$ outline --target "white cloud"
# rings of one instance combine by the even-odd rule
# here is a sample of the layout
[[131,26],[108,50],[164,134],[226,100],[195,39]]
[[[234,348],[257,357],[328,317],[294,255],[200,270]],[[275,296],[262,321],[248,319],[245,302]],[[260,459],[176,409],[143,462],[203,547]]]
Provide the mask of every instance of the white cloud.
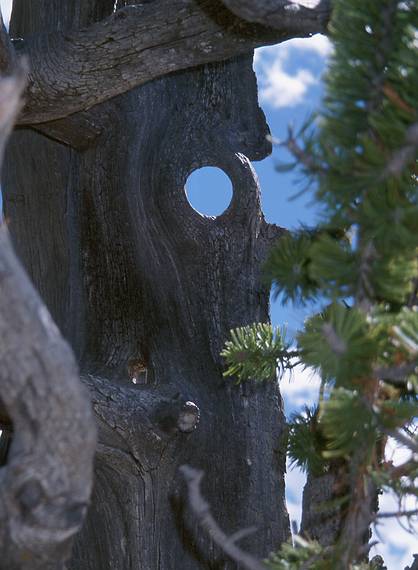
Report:
[[[413,559],[413,554],[417,552],[417,539],[418,525],[415,524],[414,533],[406,531],[407,526],[405,517],[399,520],[395,517],[381,520],[374,530],[372,540],[376,540],[380,542],[372,549],[371,555],[379,554],[384,558],[386,566],[390,570],[404,569],[407,565],[412,565]],[[397,502],[390,494],[385,494],[379,498],[379,506],[380,512],[396,512],[399,508]],[[416,502],[410,497],[403,508],[412,509],[417,508]]]
[[324,58],[329,56],[332,52],[332,44],[329,39],[325,36],[320,34],[316,34],[310,38],[295,38],[288,41],[283,44],[287,49],[296,49],[302,51],[312,52]]
[[265,80],[261,82],[259,94],[262,102],[268,103],[275,108],[292,107],[301,103],[304,99],[309,87],[317,82],[309,71],[304,69],[298,70],[294,76],[285,71],[281,60],[277,59],[272,65],[265,69]]
[[287,466],[287,470],[285,478],[286,486],[286,502],[291,524],[296,523],[298,529],[299,531],[302,515],[302,501],[303,491],[306,481],[306,476],[299,468],[291,467],[288,460]]
[[12,8],[13,0],[0,0],[0,6],[4,22],[6,26],[7,28],[9,23]]
[[310,87],[320,82],[307,66],[300,66],[291,72],[286,70],[286,63],[292,54],[300,52],[310,53],[324,60],[332,52],[332,46],[328,39],[324,36],[318,34],[310,38],[298,38],[273,46],[256,49],[254,60],[259,82],[259,94],[261,102],[270,105],[274,108],[291,107],[301,104],[305,99]]
[[320,376],[310,369],[305,369],[299,365],[291,373],[287,371],[280,381],[280,388],[282,396],[284,400],[285,408],[287,417],[292,411],[302,409],[305,405],[312,406],[318,401],[320,382]]

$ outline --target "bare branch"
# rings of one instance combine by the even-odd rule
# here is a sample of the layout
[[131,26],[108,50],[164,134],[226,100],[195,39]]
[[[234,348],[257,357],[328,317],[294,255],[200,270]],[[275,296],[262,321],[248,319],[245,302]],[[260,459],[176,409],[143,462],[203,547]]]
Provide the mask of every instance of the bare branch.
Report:
[[397,384],[403,386],[407,384],[407,377],[411,374],[418,372],[418,363],[412,363],[399,366],[387,367],[378,367],[374,368],[373,372],[376,377],[384,381],[388,381],[393,384]]
[[266,570],[266,566],[251,555],[244,551],[236,545],[236,541],[244,535],[240,531],[229,537],[221,530],[211,513],[209,504],[204,500],[200,490],[200,484],[204,475],[203,471],[195,469],[187,465],[183,465],[180,470],[187,484],[189,503],[192,511],[197,518],[199,523],[208,533],[213,541],[235,562],[242,568],[246,570]]
[[309,35],[319,30],[317,23],[313,22],[309,30],[297,30],[299,14],[292,15],[293,29],[288,28],[288,21],[275,30],[246,22],[236,17],[217,0],[160,0],[121,9],[106,19],[82,30],[43,34],[15,44],[29,56],[31,70],[26,106],[19,119],[19,125],[29,125],[59,119],[88,108],[156,78],[172,72],[211,62],[224,60],[248,52],[259,46],[278,43],[292,37]]
[[321,32],[325,33],[331,12],[331,4],[330,0],[311,0],[310,5],[306,6],[306,2],[299,2],[292,0],[222,0],[224,5],[228,7],[234,14],[246,20],[281,29],[285,26],[298,31],[304,30],[309,33]]
[[288,149],[288,150],[293,157],[311,173],[320,175],[325,173],[325,169],[322,165],[318,163],[314,156],[310,154],[304,149],[300,146],[294,134],[293,129],[289,127],[288,130],[288,137],[281,145]]
[[383,430],[382,431],[394,439],[400,444],[408,448],[415,453],[418,453],[418,440],[411,438],[404,434],[398,429],[390,430]]
[[375,518],[378,519],[389,518],[410,517],[418,515],[418,509],[414,509],[412,510],[401,511],[389,512],[381,512],[377,514]]

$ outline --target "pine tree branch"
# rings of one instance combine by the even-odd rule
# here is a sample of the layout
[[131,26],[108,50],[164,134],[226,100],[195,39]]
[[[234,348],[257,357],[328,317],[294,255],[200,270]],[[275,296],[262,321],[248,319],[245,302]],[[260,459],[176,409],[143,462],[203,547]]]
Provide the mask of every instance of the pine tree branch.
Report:
[[211,513],[210,507],[201,494],[200,486],[204,473],[187,465],[183,465],[180,470],[187,484],[189,505],[200,526],[205,529],[215,543],[235,562],[242,568],[246,570],[267,570],[266,566],[251,555],[244,551],[236,545],[236,541],[242,537],[242,530],[228,537],[220,528]]

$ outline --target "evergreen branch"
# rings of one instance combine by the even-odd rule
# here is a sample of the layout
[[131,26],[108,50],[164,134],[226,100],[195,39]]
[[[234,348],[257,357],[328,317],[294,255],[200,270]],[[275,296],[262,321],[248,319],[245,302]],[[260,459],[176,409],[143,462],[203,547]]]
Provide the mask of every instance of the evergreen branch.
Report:
[[231,330],[231,340],[227,341],[221,355],[225,359],[227,366],[224,376],[237,376],[238,382],[251,379],[260,381],[275,380],[278,368],[280,374],[296,365],[291,361],[298,356],[298,351],[289,351],[288,346],[284,340],[285,332],[278,329],[274,330],[269,323],[255,323],[255,324]]
[[187,465],[180,466],[180,471],[186,482],[188,493],[189,506],[196,517],[199,525],[208,533],[210,537],[223,551],[226,554],[244,570],[268,570],[265,565],[236,545],[236,541],[243,536],[242,531],[228,537],[221,529],[211,513],[210,507],[201,494],[200,485],[204,475],[203,471],[198,470]]

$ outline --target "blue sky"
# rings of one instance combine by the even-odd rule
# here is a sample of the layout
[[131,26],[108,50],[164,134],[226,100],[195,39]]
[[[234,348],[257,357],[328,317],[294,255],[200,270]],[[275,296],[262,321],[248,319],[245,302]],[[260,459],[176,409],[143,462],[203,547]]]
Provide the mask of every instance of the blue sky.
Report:
[[[322,93],[321,76],[325,68],[327,59],[331,51],[331,46],[325,37],[317,35],[310,39],[295,39],[280,45],[256,50],[255,65],[259,86],[259,99],[268,121],[273,137],[279,141],[285,138],[288,124],[299,127],[318,106]],[[254,165],[260,180],[263,210],[267,220],[288,228],[297,228],[300,223],[313,224],[317,214],[308,194],[294,201],[288,200],[301,187],[293,173],[278,173],[274,166],[287,158],[285,151],[276,146],[272,156]],[[232,195],[229,179],[219,171],[204,171],[194,173],[188,183],[188,195],[193,206],[202,213],[217,215],[226,208]],[[374,538],[381,542],[374,551],[383,554],[388,570],[400,570],[412,562],[412,553],[418,550],[416,537],[405,531],[395,519],[388,519],[379,528]],[[282,378],[281,385],[287,414],[315,401],[318,393],[319,379],[309,371],[296,370],[292,378],[288,377]],[[276,325],[287,323],[291,334],[302,327],[304,319],[310,312],[309,308],[304,310],[273,303],[271,307],[272,322]],[[287,474],[287,500],[291,519],[300,520],[301,489],[304,483],[304,476],[296,469]],[[393,445],[390,452],[395,463],[401,463],[406,457],[407,451]],[[396,510],[397,506],[390,497],[385,495],[381,499],[381,510],[386,511]],[[0,0],[4,20],[8,22],[12,1],[8,0]],[[413,504],[406,508],[416,508]]]

